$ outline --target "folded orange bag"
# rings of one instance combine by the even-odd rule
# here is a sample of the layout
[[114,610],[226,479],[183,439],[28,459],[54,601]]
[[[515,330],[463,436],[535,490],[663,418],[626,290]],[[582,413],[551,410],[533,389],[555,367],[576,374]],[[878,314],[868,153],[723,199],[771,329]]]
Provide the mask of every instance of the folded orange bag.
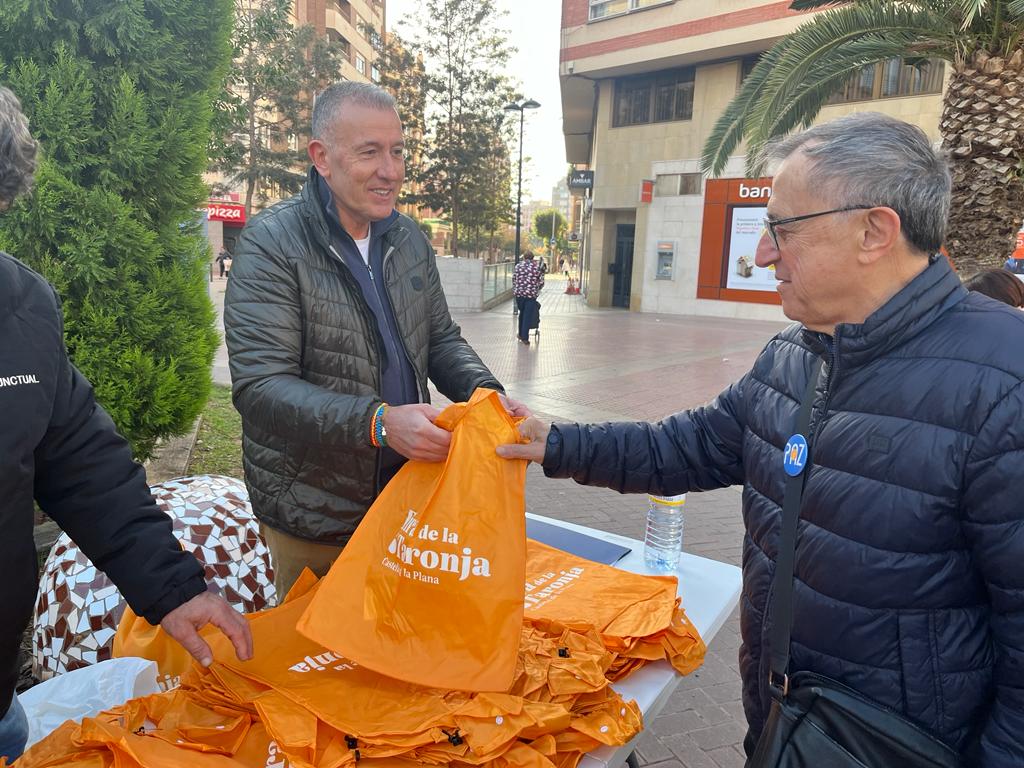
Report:
[[445,463],[408,462],[382,492],[323,581],[296,628],[309,639],[381,674],[420,685],[467,691],[505,691],[513,681],[523,613],[523,586],[525,578],[525,509],[524,494],[526,462],[505,460],[496,455],[496,446],[520,440],[515,423],[494,391],[479,389],[468,403],[453,405],[443,411],[436,425],[453,432],[449,455]]

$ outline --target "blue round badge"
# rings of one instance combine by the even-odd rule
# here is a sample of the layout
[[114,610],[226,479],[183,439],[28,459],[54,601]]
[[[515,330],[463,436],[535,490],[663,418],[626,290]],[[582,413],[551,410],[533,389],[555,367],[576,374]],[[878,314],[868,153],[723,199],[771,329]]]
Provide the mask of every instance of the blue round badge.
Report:
[[801,474],[806,466],[808,458],[808,445],[804,436],[800,434],[795,434],[789,438],[784,449],[783,460],[783,466],[786,473],[790,476],[795,477]]

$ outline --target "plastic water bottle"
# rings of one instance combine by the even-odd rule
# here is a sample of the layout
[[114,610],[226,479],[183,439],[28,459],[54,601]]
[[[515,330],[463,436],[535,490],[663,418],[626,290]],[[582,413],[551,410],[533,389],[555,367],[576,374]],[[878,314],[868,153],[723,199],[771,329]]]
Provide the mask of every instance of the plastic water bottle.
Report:
[[671,573],[677,569],[681,552],[683,536],[685,494],[673,496],[662,496],[648,495],[649,505],[646,528],[644,554],[646,568],[658,572]]

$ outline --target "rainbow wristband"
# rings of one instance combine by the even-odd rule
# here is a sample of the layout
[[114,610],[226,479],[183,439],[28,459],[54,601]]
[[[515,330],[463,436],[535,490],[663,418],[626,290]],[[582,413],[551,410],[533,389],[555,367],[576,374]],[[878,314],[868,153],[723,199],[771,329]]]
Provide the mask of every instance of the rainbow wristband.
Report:
[[388,407],[386,403],[382,403],[376,410],[371,420],[370,431],[370,437],[372,445],[379,449],[387,446],[387,441],[384,429],[383,417],[386,409]]

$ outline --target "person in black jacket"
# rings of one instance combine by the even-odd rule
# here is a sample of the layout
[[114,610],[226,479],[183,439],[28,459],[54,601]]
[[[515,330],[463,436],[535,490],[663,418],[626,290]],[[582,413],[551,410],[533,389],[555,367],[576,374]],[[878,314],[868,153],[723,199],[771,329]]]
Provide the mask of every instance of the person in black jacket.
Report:
[[[46,280],[7,254],[0,253],[0,412],[4,413],[0,440],[0,558],[0,754],[13,760],[22,752],[28,734],[26,718],[14,692],[19,670],[18,656],[21,636],[31,616],[37,581],[37,561],[33,537],[34,501],[73,539],[96,566],[111,578],[136,613],[162,628],[206,666],[211,662],[211,651],[196,631],[211,622],[230,638],[240,659],[251,657],[252,643],[247,622],[220,597],[208,592],[201,565],[192,555],[183,551],[173,534],[169,517],[159,509],[148,488],[143,468],[132,459],[131,450],[103,409],[94,400],[92,387],[69,361],[63,339],[63,324],[58,297]],[[15,95],[0,86],[0,211],[31,186],[37,147]]]
[[[439,462],[447,457],[451,434],[432,423],[440,411],[429,403],[428,378],[451,401],[467,401],[477,387],[504,390],[463,337],[448,310],[433,252],[420,227],[394,209],[404,176],[405,141],[393,98],[385,90],[367,83],[341,82],[318,94],[312,116],[309,180],[299,196],[277,204],[253,218],[243,231],[225,298],[224,324],[232,377],[234,403],[242,417],[244,470],[252,504],[270,549],[277,587],[283,595],[305,566],[323,576],[381,490],[407,458]],[[527,414],[522,405],[506,399],[506,407],[516,414]]]
[[530,418],[521,428],[531,444],[498,448],[503,456],[541,461],[546,475],[627,491],[670,495],[743,483],[744,536],[740,659],[749,756],[762,730],[770,703],[766,626],[786,475],[782,458],[815,358],[822,358],[807,438],[811,450],[796,543],[790,669],[826,675],[907,716],[959,752],[966,766],[1005,768],[1024,765],[1024,510],[1017,496],[1024,485],[1024,349],[1008,341],[1024,334],[1024,315],[965,289],[939,250],[945,234],[952,185],[947,164],[920,129],[881,114],[860,113],[814,127],[776,143],[769,156],[779,163],[756,260],[760,267],[774,267],[784,311],[796,324],[770,341],[747,374],[705,406],[670,416],[656,424],[547,425]]

